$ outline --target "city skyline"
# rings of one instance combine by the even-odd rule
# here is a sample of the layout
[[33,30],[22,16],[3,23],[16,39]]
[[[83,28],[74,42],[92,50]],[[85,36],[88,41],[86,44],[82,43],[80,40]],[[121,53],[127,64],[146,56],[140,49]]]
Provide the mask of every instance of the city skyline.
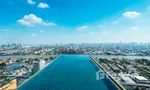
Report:
[[149,37],[150,39],[149,33],[150,33],[149,29],[150,29],[149,25],[150,21],[149,19],[150,11],[150,1],[146,0],[133,0],[135,1],[128,0],[124,1],[116,0],[78,0],[67,0],[63,1],[57,0],[18,0],[20,1],[12,0],[3,0],[0,4],[0,21],[1,19],[0,26],[0,44],[8,43],[12,43],[35,44],[44,44],[67,43],[94,43],[117,42],[150,42]]

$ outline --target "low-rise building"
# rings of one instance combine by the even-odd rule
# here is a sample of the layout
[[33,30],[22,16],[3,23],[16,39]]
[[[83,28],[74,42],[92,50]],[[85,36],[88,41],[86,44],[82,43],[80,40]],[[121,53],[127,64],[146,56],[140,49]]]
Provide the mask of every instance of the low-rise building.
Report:
[[126,76],[122,76],[120,77],[122,81],[122,82],[126,83],[135,84],[135,83],[130,77]]
[[1,87],[0,86],[0,90],[15,90],[17,87],[17,80],[15,79],[13,80],[9,83]]
[[149,80],[142,76],[135,76],[135,81],[138,83],[146,81],[147,81]]

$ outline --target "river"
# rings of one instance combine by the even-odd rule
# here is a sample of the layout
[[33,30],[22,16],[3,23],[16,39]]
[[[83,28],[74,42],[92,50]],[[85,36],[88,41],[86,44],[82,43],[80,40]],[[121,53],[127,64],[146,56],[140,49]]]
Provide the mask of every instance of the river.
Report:
[[[108,59],[112,58],[116,58],[123,59],[121,58],[130,59],[132,60],[133,59],[149,59],[150,61],[150,56],[121,56],[117,55],[119,56],[113,55],[92,55],[93,57],[102,58],[107,58]],[[4,59],[13,58],[18,58],[16,59],[21,58],[34,58],[45,57],[56,56],[58,55],[18,55],[14,56],[0,56],[0,59]]]
[[107,58],[105,59],[117,58],[122,59],[123,58],[132,60],[137,59],[146,59],[150,60],[150,56],[123,56],[119,55],[121,56],[117,55],[91,55],[96,58],[96,57],[99,58]]
[[34,58],[45,57],[56,56],[58,55],[14,55],[12,56],[0,56],[0,59],[4,59],[13,58],[19,59],[20,58]]

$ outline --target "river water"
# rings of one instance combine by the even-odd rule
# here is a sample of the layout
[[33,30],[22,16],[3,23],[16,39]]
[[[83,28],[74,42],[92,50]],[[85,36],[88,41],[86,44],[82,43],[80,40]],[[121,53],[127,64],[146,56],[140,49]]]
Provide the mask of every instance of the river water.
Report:
[[45,57],[56,56],[58,55],[15,55],[13,56],[0,56],[0,59],[4,59],[13,58],[19,59],[20,58],[34,58]]
[[[150,56],[122,56],[116,55],[118,56],[114,55],[92,55],[93,57],[102,58],[107,58],[108,59],[112,58],[116,58],[123,59],[121,58],[130,59],[132,60],[133,59],[149,59],[150,61]],[[13,58],[18,58],[16,59],[21,58],[34,58],[45,57],[56,56],[58,55],[18,55],[14,56],[0,56],[0,59],[4,59]]]

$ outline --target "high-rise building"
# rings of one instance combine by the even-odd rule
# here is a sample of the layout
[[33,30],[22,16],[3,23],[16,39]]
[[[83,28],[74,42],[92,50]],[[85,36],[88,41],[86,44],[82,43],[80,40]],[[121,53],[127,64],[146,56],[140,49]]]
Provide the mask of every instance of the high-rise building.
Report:
[[45,60],[40,60],[39,65],[40,70],[44,68],[46,64]]
[[39,61],[38,63],[37,61],[33,63],[32,74],[33,75],[39,71],[40,70],[40,66]]
[[44,68],[46,64],[47,63],[43,60],[38,61],[40,62],[37,61],[33,63],[32,75],[36,73],[40,70]]

